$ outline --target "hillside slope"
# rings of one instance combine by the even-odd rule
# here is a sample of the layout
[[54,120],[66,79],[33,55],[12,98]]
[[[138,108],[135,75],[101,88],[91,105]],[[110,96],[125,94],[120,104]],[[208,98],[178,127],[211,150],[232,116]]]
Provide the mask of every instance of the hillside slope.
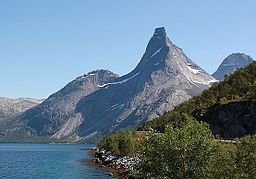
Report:
[[159,131],[164,131],[165,125],[169,123],[175,123],[183,119],[183,114],[185,113],[192,116],[198,120],[207,122],[215,135],[225,138],[233,138],[243,136],[249,134],[256,134],[256,71],[256,62],[254,62],[245,68],[240,69],[227,77],[221,82],[206,90],[199,96],[194,97],[178,106],[172,111],[167,113],[164,115],[140,126],[138,130],[148,130],[149,128],[153,128]]
[[39,136],[56,134],[54,136],[58,137],[57,131],[61,130],[65,133],[70,133],[78,127],[81,123],[81,116],[75,113],[76,105],[82,98],[99,89],[99,85],[103,83],[107,83],[113,81],[119,76],[107,70],[96,70],[84,75],[77,78],[65,86],[64,88],[53,94],[41,104],[32,109],[27,111],[21,116],[20,120],[26,123],[29,127],[34,129]]

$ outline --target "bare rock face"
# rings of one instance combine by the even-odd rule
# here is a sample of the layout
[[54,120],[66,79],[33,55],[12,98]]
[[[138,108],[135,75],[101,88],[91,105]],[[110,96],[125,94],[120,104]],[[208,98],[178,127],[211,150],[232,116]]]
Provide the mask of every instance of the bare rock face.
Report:
[[229,74],[233,73],[235,71],[239,68],[245,67],[249,65],[249,64],[253,62],[253,59],[249,56],[243,53],[233,53],[224,59],[220,66],[218,67],[217,71],[212,74],[212,76],[218,80],[224,80],[224,77]]
[[[60,130],[72,130],[80,125],[83,119],[78,115],[80,114],[75,114],[75,109],[77,104],[82,98],[99,89],[99,84],[106,83],[112,81],[118,77],[117,75],[109,71],[105,70],[96,70],[84,75],[77,78],[68,84],[62,89],[52,95],[48,98],[42,103],[34,108],[25,112],[20,120],[26,122],[28,126],[35,129],[39,135],[54,134]],[[56,137],[58,136],[56,133]]]
[[[232,139],[236,137],[239,137],[251,134],[251,135],[256,134],[256,103],[252,101],[242,101],[238,102],[234,102],[226,104],[220,105],[222,104],[217,104],[210,107],[206,113],[202,115],[195,115],[193,116],[199,120],[207,122],[210,126],[214,134],[226,139]],[[199,114],[201,113],[196,113]]]
[[42,100],[27,98],[9,99],[11,98],[0,97],[0,121],[3,120],[8,119],[25,111],[41,103],[44,100]]
[[111,72],[102,70],[89,73],[74,80],[65,87],[56,93],[52,95],[41,104],[32,109],[25,112],[21,119],[24,122],[31,128],[35,129],[38,135],[49,135],[58,139],[67,136],[76,136],[79,138],[87,138],[99,134],[106,134],[124,128],[132,128],[145,121],[150,120],[163,114],[164,112],[172,110],[175,106],[192,97],[199,94],[205,89],[209,87],[216,80],[187,57],[182,50],[172,43],[167,36],[164,28],[157,28],[154,33],[147,46],[144,54],[141,60],[135,69],[126,75],[119,77]]

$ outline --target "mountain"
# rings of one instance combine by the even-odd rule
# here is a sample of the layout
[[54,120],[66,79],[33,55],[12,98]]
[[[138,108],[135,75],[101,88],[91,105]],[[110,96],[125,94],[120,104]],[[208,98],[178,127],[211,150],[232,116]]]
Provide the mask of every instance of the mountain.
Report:
[[26,130],[32,131],[28,134],[43,136],[51,136],[51,139],[61,139],[72,136],[79,140],[105,135],[111,132],[124,128],[132,128],[145,121],[150,120],[163,114],[167,111],[171,110],[177,105],[187,100],[193,96],[198,95],[205,89],[209,88],[216,80],[186,56],[182,50],[171,42],[167,36],[164,28],[157,28],[154,33],[147,46],[145,52],[136,68],[126,75],[119,77],[111,72],[102,70],[91,72],[74,80],[65,87],[56,93],[52,95],[41,104],[25,112],[18,120],[26,125]]
[[78,132],[78,136],[90,136],[99,133],[109,133],[124,128],[132,128],[144,121],[150,120],[163,114],[172,109],[177,105],[195,95],[199,94],[205,89],[209,87],[211,83],[216,81],[213,77],[208,74],[185,55],[183,51],[171,42],[167,36],[164,28],[157,28],[154,33],[147,46],[144,54],[141,60],[135,69],[128,74],[118,79],[111,83],[101,84],[101,89],[87,96],[78,103],[76,110],[77,113],[80,113],[84,120]]
[[253,62],[253,59],[249,56],[243,53],[233,53],[224,59],[220,66],[218,67],[217,71],[212,74],[212,76],[218,80],[224,80],[224,77],[229,74],[233,73],[235,71],[239,68],[248,66],[249,64]]
[[57,92],[48,97],[44,102],[32,109],[27,111],[22,115],[20,120],[26,123],[30,128],[35,129],[37,134],[39,135],[54,134],[63,128],[65,128],[65,132],[70,133],[80,125],[82,121],[80,115],[75,113],[76,105],[82,98],[99,89],[100,84],[111,82],[119,76],[107,70],[97,70],[89,73],[85,75],[79,77],[69,83],[63,88]]
[[0,97],[0,122],[13,117],[35,106],[41,103],[44,100],[42,100],[27,98],[9,99],[11,98]]
[[193,117],[198,120],[208,123],[213,133],[217,136],[226,139],[231,139],[243,136],[256,134],[256,70],[256,62],[254,62],[244,68],[239,69],[219,83],[206,90],[200,95],[193,98],[175,107],[173,111],[169,112],[162,116],[149,122],[145,123],[139,127],[139,130],[148,130],[152,128],[158,131],[163,132],[167,124],[174,124],[178,121],[183,121],[186,115]]

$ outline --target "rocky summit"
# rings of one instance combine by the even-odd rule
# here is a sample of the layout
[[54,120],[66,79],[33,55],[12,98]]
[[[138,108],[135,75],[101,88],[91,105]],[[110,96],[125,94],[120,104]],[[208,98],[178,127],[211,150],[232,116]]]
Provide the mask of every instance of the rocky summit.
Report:
[[233,73],[235,71],[239,68],[245,67],[249,65],[249,64],[253,62],[253,59],[249,56],[243,53],[233,53],[224,59],[220,66],[218,67],[217,71],[212,74],[212,76],[218,80],[224,80],[224,77],[229,74]]
[[28,127],[33,129],[37,135],[48,135],[54,138],[59,139],[69,136],[76,136],[77,139],[84,139],[99,135],[105,135],[111,132],[125,128],[132,128],[143,122],[157,117],[172,109],[179,104],[195,95],[199,94],[205,89],[211,86],[216,80],[185,55],[182,49],[173,44],[167,36],[164,27],[155,29],[155,30],[137,67],[126,75],[120,77],[109,71],[102,70],[91,72],[74,80],[65,87],[56,93],[52,95],[41,104],[25,112],[19,120],[24,122]]
[[44,102],[32,109],[25,112],[22,116],[20,120],[25,122],[30,127],[36,130],[37,135],[55,134],[56,137],[58,137],[61,130],[63,135],[72,133],[81,125],[82,121],[81,115],[75,112],[77,103],[84,97],[95,91],[96,91],[100,88],[99,85],[105,83],[113,81],[119,76],[107,70],[96,70],[84,75],[77,78],[68,84],[62,89],[48,97]]

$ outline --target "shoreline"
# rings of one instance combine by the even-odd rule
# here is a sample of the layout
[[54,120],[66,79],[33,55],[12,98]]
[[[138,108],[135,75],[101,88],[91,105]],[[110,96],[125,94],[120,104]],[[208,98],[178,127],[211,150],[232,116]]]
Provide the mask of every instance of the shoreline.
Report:
[[128,178],[125,176],[124,177],[121,169],[119,170],[112,167],[106,164],[100,164],[96,162],[96,156],[95,158],[96,152],[96,148],[93,148],[89,149],[82,149],[85,150],[89,151],[89,156],[93,157],[90,159],[83,159],[80,161],[81,163],[89,165],[89,166],[98,168],[105,169],[107,171],[107,175],[111,177],[115,177],[120,179],[124,179]]

